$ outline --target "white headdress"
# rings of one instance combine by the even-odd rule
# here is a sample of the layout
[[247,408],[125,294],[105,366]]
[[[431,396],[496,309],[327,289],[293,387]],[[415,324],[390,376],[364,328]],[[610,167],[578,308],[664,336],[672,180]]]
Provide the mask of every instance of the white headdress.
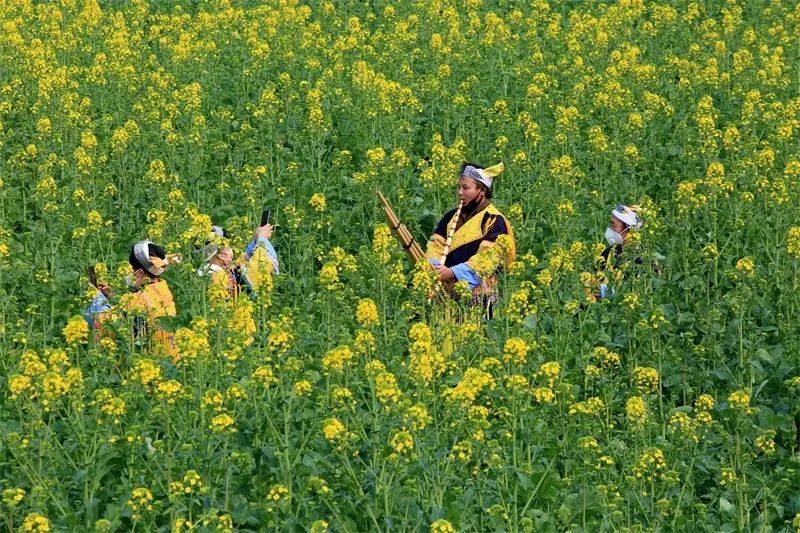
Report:
[[498,164],[484,169],[481,169],[471,165],[465,165],[461,173],[462,176],[466,176],[476,180],[484,185],[488,188],[491,188],[494,178],[505,170],[504,164],[502,162]]
[[618,204],[612,211],[611,213],[614,217],[635,230],[639,230],[644,224],[644,222],[634,209],[636,206],[629,207],[623,204]]
[[150,256],[149,246],[155,244],[148,240],[143,240],[136,243],[133,248],[133,254],[136,259],[143,268],[153,276],[160,276],[164,271],[169,262],[164,259],[159,258],[155,256]]

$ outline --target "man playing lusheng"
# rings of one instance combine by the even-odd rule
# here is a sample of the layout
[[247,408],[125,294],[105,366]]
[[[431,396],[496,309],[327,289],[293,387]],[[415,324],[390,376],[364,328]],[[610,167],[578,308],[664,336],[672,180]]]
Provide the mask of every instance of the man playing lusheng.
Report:
[[515,256],[515,246],[513,230],[509,221],[491,202],[493,179],[505,169],[503,163],[487,168],[471,163],[464,163],[459,174],[458,189],[459,207],[446,213],[438,224],[428,242],[425,255],[436,271],[441,282],[451,284],[460,281],[466,282],[473,295],[473,303],[482,305],[487,311],[487,316],[491,316],[491,307],[497,301],[496,274],[499,269],[510,264]]

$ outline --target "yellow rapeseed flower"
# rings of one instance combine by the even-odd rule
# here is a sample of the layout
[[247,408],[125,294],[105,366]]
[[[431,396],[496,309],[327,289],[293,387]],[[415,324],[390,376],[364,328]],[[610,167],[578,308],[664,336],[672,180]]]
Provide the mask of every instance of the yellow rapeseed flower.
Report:
[[503,352],[503,358],[505,362],[511,362],[514,364],[521,365],[525,364],[527,355],[529,348],[528,344],[521,338],[510,338],[505,341]]
[[335,291],[341,287],[341,283],[339,279],[339,268],[332,262],[326,262],[319,271],[319,282],[324,288],[330,291]]
[[666,461],[662,450],[658,448],[654,447],[646,450],[642,453],[633,469],[634,477],[642,479],[651,480],[657,477],[663,477],[666,470]]
[[385,265],[388,263],[391,257],[391,252],[394,241],[389,226],[383,223],[375,226],[373,235],[372,248],[373,252],[376,256],[380,264]]
[[402,455],[413,450],[414,446],[414,440],[412,435],[407,431],[398,431],[391,439],[390,444],[395,454]]
[[745,414],[752,414],[753,410],[750,406],[751,397],[750,392],[744,389],[740,389],[731,393],[728,397],[729,407],[734,410],[739,411]]
[[33,512],[35,513],[29,513],[24,519],[22,525],[22,530],[27,532],[38,533],[45,533],[51,531],[50,521],[43,515]]
[[444,519],[438,519],[431,524],[430,529],[431,533],[456,533],[457,530],[454,527],[450,522]]
[[271,487],[268,493],[267,498],[268,501],[276,503],[289,498],[289,490],[287,486],[282,484],[276,484]]
[[27,492],[23,489],[19,488],[10,488],[8,489],[4,489],[2,493],[2,501],[6,506],[11,507],[15,507],[21,502]]
[[[327,521],[319,519],[315,521],[310,525],[309,529],[309,533],[326,533],[328,530],[329,524]],[[386,7],[391,7],[390,5]]]
[[660,379],[657,369],[650,367],[644,367],[636,366],[633,371],[633,377],[640,392],[645,394],[648,393],[656,392],[660,383]]
[[628,399],[625,406],[626,416],[629,422],[635,426],[643,425],[647,420],[647,408],[642,397],[638,396],[635,396]]
[[601,363],[604,368],[617,368],[620,364],[620,356],[615,352],[611,351],[604,347],[596,347],[591,354],[593,358]]
[[552,389],[548,387],[538,387],[533,390],[533,394],[534,400],[538,403],[551,403],[555,400],[555,395]]
[[89,334],[89,328],[85,319],[80,316],[73,316],[67,323],[62,332],[68,345],[83,344],[87,342]]
[[422,403],[418,403],[407,408],[404,418],[405,421],[413,430],[418,431],[423,429],[430,423],[432,419],[428,412],[427,408]]
[[321,193],[316,193],[311,196],[309,201],[309,205],[318,213],[324,212],[326,208],[326,197]]
[[328,351],[322,359],[322,366],[327,370],[341,371],[344,367],[355,355],[353,351],[347,346],[340,346]]
[[735,471],[731,468],[726,467],[721,470],[720,475],[720,484],[724,486],[730,485],[736,482],[737,478]]
[[550,388],[552,388],[561,371],[561,365],[556,361],[547,361],[541,365],[536,373],[537,377],[541,377],[546,379],[548,383]]
[[226,413],[221,413],[212,418],[209,427],[214,433],[235,433],[236,431],[234,418]]
[[749,277],[753,275],[755,271],[755,263],[751,257],[745,257],[738,260],[736,264],[736,270],[745,276]]
[[598,416],[605,408],[604,402],[599,397],[592,397],[585,400],[571,405],[568,410],[568,414],[572,415],[577,414],[584,414],[592,416]]
[[698,411],[709,411],[713,410],[715,405],[715,401],[713,397],[707,394],[703,394],[696,400],[695,405],[695,409]]
[[393,373],[386,371],[379,371],[374,375],[375,393],[379,402],[389,408],[397,404],[401,399],[403,395],[402,391],[397,384],[397,380]]
[[130,375],[130,379],[137,381],[146,386],[152,383],[156,383],[161,379],[162,371],[159,365],[155,362],[149,359],[141,359],[134,364],[134,365]]
[[756,437],[755,442],[756,448],[762,453],[767,456],[769,456],[775,453],[775,443],[774,439],[775,435],[775,431],[770,430],[765,433]]
[[454,387],[446,390],[442,393],[444,397],[453,402],[460,402],[463,406],[468,406],[472,404],[480,393],[485,390],[493,390],[496,386],[496,382],[494,378],[491,374],[475,368],[470,367],[465,372],[460,382]]
[[334,443],[343,439],[346,435],[347,431],[343,423],[339,420],[335,418],[331,418],[326,421],[323,426],[323,433],[325,437],[329,442]]
[[448,457],[452,460],[465,461],[469,461],[472,455],[472,444],[468,441],[460,441],[454,445]]
[[293,387],[293,391],[294,395],[300,397],[305,396],[310,393],[313,387],[310,381],[306,380],[301,380],[294,383]]
[[19,396],[32,389],[33,382],[30,376],[18,374],[14,374],[9,377],[8,382],[8,388],[11,393],[9,397],[12,400],[16,400]]
[[789,255],[795,259],[800,259],[800,227],[794,226],[789,229],[787,239],[787,251]]
[[369,298],[366,298],[359,300],[356,311],[356,320],[365,328],[376,326],[380,323],[377,306],[373,300]]
[[141,519],[141,511],[152,511],[154,508],[153,503],[153,496],[150,490],[145,487],[136,487],[132,492],[127,504],[133,512],[132,517],[136,520]]
[[183,385],[176,380],[167,380],[169,381],[159,382],[156,386],[156,395],[161,399],[165,401],[170,405],[174,404],[181,395],[183,390]]

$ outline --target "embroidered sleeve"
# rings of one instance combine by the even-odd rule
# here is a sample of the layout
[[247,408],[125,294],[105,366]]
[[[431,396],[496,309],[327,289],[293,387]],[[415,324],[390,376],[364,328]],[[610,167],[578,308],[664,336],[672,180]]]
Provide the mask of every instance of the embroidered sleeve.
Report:
[[494,222],[489,230],[486,234],[483,240],[488,241],[495,242],[500,235],[509,233],[505,219],[501,216],[497,216],[494,221]]
[[425,255],[426,258],[432,261],[436,261],[438,263],[444,250],[445,238],[438,234],[434,233],[430,238],[427,244]]

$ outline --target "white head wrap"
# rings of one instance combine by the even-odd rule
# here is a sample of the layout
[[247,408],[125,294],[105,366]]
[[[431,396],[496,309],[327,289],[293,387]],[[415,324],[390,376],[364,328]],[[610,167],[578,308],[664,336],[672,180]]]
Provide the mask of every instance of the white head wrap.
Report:
[[614,217],[635,230],[639,230],[644,224],[644,222],[641,218],[632,208],[622,204],[618,204],[611,212],[612,216]]
[[160,276],[165,271],[166,261],[156,257],[151,257],[149,251],[149,246],[155,244],[148,240],[143,240],[136,243],[133,248],[134,256],[142,267],[153,276]]
[[472,178],[481,183],[488,188],[491,188],[494,178],[505,170],[504,164],[502,162],[486,169],[481,169],[471,165],[466,165],[460,175]]

